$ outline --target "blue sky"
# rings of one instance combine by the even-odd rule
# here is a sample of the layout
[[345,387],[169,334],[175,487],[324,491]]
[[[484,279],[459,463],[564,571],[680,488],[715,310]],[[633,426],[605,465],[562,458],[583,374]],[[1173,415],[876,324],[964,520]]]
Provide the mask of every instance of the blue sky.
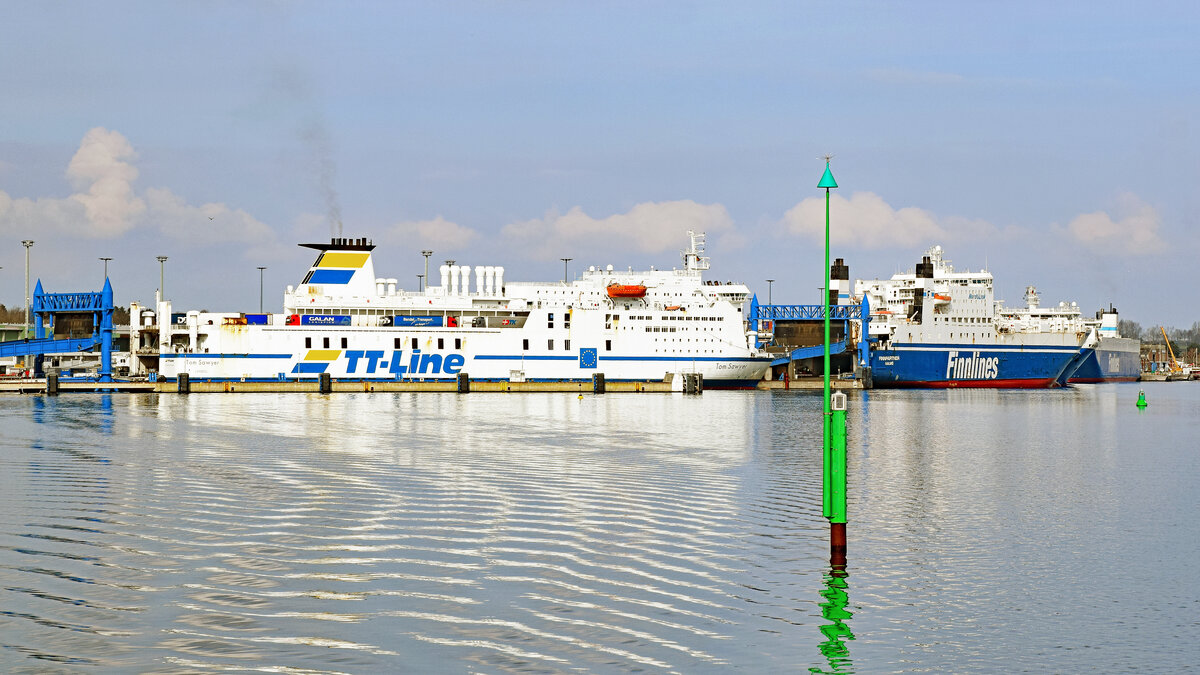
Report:
[[328,239],[338,213],[346,236],[370,236],[378,245],[376,271],[415,287],[422,247],[465,264],[503,264],[512,280],[561,279],[563,256],[579,265],[676,266],[685,229],[707,229],[715,278],[744,280],[763,295],[772,277],[776,302],[815,302],[821,279],[820,155],[835,154],[834,255],[848,259],[852,278],[874,278],[912,267],[924,249],[940,243],[958,267],[990,266],[1001,298],[1018,305],[1025,285],[1037,284],[1044,301],[1076,300],[1088,313],[1112,301],[1128,320],[1184,326],[1200,319],[1196,288],[1200,86],[1200,12],[1192,3],[573,3],[549,2],[351,3],[262,2],[4,3],[0,46],[0,302],[21,304],[24,238],[35,239],[32,269],[50,291],[98,287],[105,255],[119,303],[152,299],[159,278],[154,255],[168,255],[166,290],[178,308],[257,310],[258,265],[266,265],[267,308],[278,308],[282,286],[299,281],[311,259],[296,243]]

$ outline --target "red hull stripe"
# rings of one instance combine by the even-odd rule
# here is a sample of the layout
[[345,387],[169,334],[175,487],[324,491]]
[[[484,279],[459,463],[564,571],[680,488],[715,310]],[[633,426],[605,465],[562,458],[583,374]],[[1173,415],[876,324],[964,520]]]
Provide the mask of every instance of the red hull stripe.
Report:
[[977,380],[923,381],[910,381],[878,384],[877,388],[1051,388],[1055,383],[1055,378],[1042,378],[1038,379],[1011,379]]
[[1133,382],[1138,381],[1139,377],[1111,377],[1109,378],[1072,378],[1068,380],[1068,384],[1094,383],[1117,382]]

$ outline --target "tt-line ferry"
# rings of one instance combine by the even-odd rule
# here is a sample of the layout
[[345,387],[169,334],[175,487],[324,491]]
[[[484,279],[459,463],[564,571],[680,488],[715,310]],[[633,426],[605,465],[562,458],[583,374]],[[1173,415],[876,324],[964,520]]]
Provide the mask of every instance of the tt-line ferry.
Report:
[[[300,285],[286,287],[283,313],[266,315],[190,312],[159,324],[159,376],[170,378],[186,372],[192,380],[273,380],[314,379],[327,372],[334,380],[449,380],[464,372],[473,380],[518,381],[590,380],[598,372],[611,381],[659,381],[674,373],[701,373],[706,387],[729,388],[753,387],[769,369],[770,357],[755,347],[755,335],[747,330],[741,308],[751,295],[745,284],[705,281],[702,274],[709,266],[702,233],[689,232],[691,246],[683,252],[683,269],[637,271],[590,267],[572,282],[506,282],[502,266],[441,265],[439,283],[414,292],[397,289],[396,278],[376,278],[369,240],[336,238],[327,243],[302,245],[319,253]],[[169,303],[160,302],[158,317],[172,317]]]
[[1099,339],[1095,329],[1080,318],[1077,308],[1041,308],[1032,286],[1027,291],[1027,307],[1010,311],[994,299],[993,278],[989,271],[957,272],[942,256],[941,246],[934,246],[911,272],[893,275],[889,280],[856,281],[855,294],[866,297],[871,308],[870,326],[872,379],[875,387],[986,387],[1045,388],[1064,385],[1093,352]]

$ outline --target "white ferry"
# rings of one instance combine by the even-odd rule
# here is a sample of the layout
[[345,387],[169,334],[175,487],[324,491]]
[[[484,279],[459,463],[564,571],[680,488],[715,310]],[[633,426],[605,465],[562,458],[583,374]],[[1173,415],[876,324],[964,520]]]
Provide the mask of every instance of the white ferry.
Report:
[[334,380],[453,380],[461,372],[478,381],[588,381],[598,372],[610,381],[658,381],[678,373],[700,373],[707,388],[752,388],[768,370],[771,356],[759,350],[742,314],[751,292],[744,284],[703,280],[710,261],[704,254],[704,233],[689,232],[691,246],[682,253],[683,269],[638,271],[591,267],[573,282],[507,282],[503,266],[441,265],[439,283],[414,292],[398,289],[396,279],[376,277],[371,244],[367,239],[334,238],[327,244],[301,244],[319,253],[300,285],[287,287],[281,315],[198,312],[172,315],[170,303],[160,300],[156,312],[133,306],[133,316],[145,316],[132,327],[131,344],[155,349],[151,356],[141,352],[143,367],[158,359],[158,377],[173,378],[185,373],[193,380],[288,380],[316,378],[327,372]]
[[1029,307],[1010,311],[994,299],[993,278],[988,271],[955,271],[939,245],[930,249],[912,272],[894,275],[890,280],[857,280],[854,294],[866,298],[871,309],[870,324],[872,378],[875,387],[1005,387],[1036,388],[1061,386],[1094,350],[1098,339],[1096,331],[1079,318],[1078,308],[1040,309],[1036,295],[1028,296]]

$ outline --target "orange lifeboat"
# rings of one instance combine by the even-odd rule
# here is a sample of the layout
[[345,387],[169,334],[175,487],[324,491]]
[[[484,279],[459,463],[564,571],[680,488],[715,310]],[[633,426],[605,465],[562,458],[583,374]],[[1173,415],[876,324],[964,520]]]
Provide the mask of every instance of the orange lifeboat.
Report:
[[607,293],[610,298],[641,298],[645,296],[647,291],[647,287],[643,285],[624,285],[615,283],[607,286]]

